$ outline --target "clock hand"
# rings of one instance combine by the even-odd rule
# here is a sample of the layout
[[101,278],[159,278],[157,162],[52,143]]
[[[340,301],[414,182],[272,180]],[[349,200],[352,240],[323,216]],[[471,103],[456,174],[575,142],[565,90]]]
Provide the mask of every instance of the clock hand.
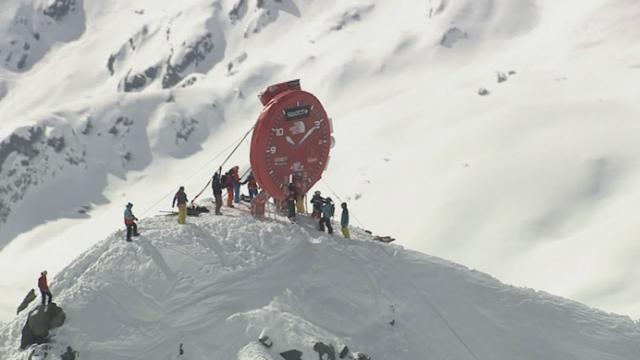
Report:
[[316,127],[312,127],[305,135],[298,144],[298,146],[302,145],[302,144],[316,129]]
[[286,136],[286,138],[285,138],[288,143],[295,147],[296,145],[292,138],[290,136]]

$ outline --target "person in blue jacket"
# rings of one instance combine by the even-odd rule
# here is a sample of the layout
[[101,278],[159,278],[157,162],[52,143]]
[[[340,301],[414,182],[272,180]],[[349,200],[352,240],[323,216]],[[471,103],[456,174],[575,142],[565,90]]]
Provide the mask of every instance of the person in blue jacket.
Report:
[[334,216],[335,208],[331,198],[327,197],[322,207],[322,217],[319,223],[319,230],[324,232],[325,225],[329,234],[333,234],[333,229],[331,223],[331,218]]
[[129,202],[126,206],[124,213],[124,221],[126,228],[126,241],[131,242],[131,236],[139,236],[136,222],[139,219],[133,214],[132,210],[133,204]]

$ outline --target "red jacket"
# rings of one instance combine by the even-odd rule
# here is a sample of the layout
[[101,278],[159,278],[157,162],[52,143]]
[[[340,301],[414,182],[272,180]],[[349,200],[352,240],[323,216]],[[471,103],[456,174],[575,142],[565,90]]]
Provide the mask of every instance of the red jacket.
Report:
[[41,273],[41,277],[38,280],[38,286],[41,291],[49,291],[46,275],[42,274]]

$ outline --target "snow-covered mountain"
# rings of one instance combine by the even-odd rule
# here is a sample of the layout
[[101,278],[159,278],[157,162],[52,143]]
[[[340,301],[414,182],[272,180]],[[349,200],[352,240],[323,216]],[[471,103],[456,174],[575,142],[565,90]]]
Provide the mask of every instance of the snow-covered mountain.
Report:
[[[302,352],[302,359],[318,359],[318,341],[340,352],[345,344],[352,351],[367,354],[373,359],[486,359],[609,360],[636,359],[640,342],[640,328],[630,318],[601,312],[578,303],[532,290],[504,285],[492,277],[440,259],[376,241],[361,230],[354,229],[354,241],[321,233],[305,218],[295,226],[284,219],[254,220],[246,210],[225,210],[225,216],[203,215],[183,226],[176,224],[175,217],[153,217],[140,222],[143,235],[131,243],[125,242],[121,230],[94,246],[57,275],[51,282],[55,300],[67,312],[67,322],[53,333],[53,343],[50,348],[37,347],[18,352],[21,330],[27,317],[25,312],[0,329],[0,358],[7,360],[38,359],[56,359],[70,345],[85,360],[179,359],[262,360],[282,359],[280,353],[295,349]],[[262,334],[268,336],[274,345],[268,349],[257,341]]]
[[[303,87],[320,97],[333,119],[336,141],[329,170],[319,188],[327,194],[331,188],[349,202],[357,223],[376,232],[395,235],[403,245],[477,268],[508,282],[542,289],[609,310],[638,316],[640,289],[636,262],[638,226],[634,212],[640,196],[639,145],[640,5],[636,0],[393,0],[167,0],[3,0],[0,4],[0,289],[0,318],[10,319],[16,304],[44,267],[55,274],[82,252],[121,226],[121,211],[124,203],[134,201],[139,215],[152,215],[168,206],[171,193],[182,184],[190,195],[199,191],[232,145],[251,127],[261,109],[255,95],[269,84],[300,77]],[[248,146],[242,146],[230,162],[248,167]]]

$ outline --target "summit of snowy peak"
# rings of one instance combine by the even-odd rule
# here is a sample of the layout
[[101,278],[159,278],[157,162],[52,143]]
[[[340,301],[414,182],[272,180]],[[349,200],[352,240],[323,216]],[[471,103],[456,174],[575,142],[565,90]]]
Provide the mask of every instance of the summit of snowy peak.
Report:
[[[67,324],[55,331],[49,352],[54,355],[71,346],[85,358],[97,360],[175,359],[181,347],[183,355],[177,359],[278,359],[281,353],[293,350],[301,351],[303,360],[317,358],[317,349],[341,349],[345,345],[352,351],[370,355],[372,359],[431,359],[470,358],[472,353],[480,359],[565,359],[576,355],[581,359],[633,359],[640,344],[640,332],[636,324],[628,318],[598,311],[574,302],[535,291],[507,286],[489,276],[446,261],[373,240],[365,231],[353,229],[355,241],[319,232],[311,220],[302,217],[297,225],[272,219],[256,220],[241,210],[227,210],[224,216],[202,215],[181,226],[175,223],[175,218],[160,216],[144,220],[139,224],[143,234],[131,243],[125,242],[121,230],[88,250],[52,280],[52,292],[68,315]],[[0,354],[2,359],[19,360],[25,355],[17,350],[19,329],[26,317],[21,315],[0,329]],[[257,341],[262,335],[268,337],[269,349]],[[26,351],[44,351],[34,348]]]

